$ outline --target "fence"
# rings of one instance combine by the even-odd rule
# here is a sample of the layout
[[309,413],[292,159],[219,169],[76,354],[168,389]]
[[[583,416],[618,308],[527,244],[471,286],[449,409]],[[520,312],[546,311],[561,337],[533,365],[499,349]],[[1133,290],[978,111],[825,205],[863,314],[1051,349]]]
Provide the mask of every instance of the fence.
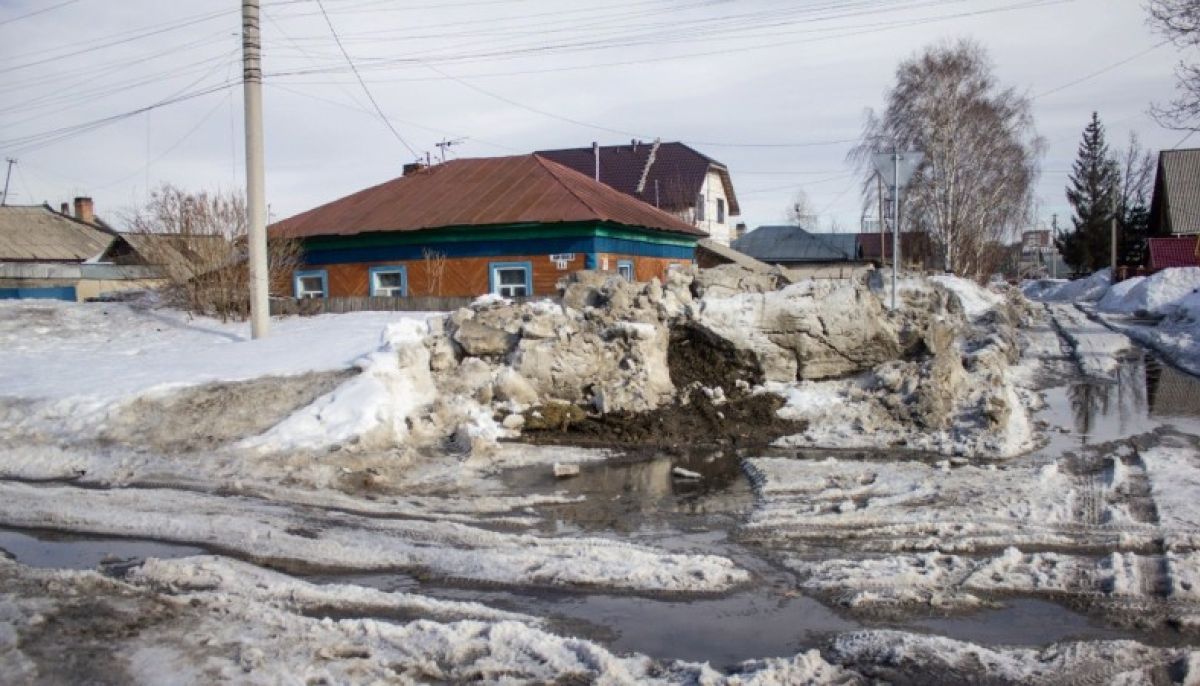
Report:
[[[405,312],[426,311],[430,312],[451,311],[470,305],[476,298],[469,297],[414,296],[406,297],[363,296],[365,297],[297,298],[273,298],[270,303],[271,316],[292,315],[308,316],[322,314],[336,314],[365,311],[388,311]],[[508,298],[512,302],[532,301],[545,298]]]

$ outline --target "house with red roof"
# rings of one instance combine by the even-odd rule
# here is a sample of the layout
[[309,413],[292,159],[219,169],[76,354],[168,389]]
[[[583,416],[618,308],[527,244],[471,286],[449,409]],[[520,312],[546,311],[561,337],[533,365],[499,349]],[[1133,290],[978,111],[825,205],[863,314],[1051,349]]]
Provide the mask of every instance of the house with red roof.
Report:
[[489,293],[512,297],[554,294],[563,275],[585,269],[608,270],[638,282],[665,276],[669,268],[692,263],[696,244],[706,234],[688,222],[541,155],[453,160],[430,167],[408,165],[403,176],[319,206],[269,226],[269,236],[299,239],[304,247],[304,265],[293,273],[290,293],[297,297],[408,296],[476,296]]
[[740,208],[728,168],[723,164],[680,142],[645,142],[634,140],[628,145],[604,146],[538,151],[536,154],[569,167],[628,195],[673,214],[701,230],[714,242],[728,246],[736,236],[736,217],[740,216]]
[[1200,260],[1197,256],[1197,240],[1200,236],[1200,149],[1162,150],[1159,155],[1150,213],[1150,232],[1156,236],[1148,239],[1147,270],[1153,272],[1172,267],[1200,266]]

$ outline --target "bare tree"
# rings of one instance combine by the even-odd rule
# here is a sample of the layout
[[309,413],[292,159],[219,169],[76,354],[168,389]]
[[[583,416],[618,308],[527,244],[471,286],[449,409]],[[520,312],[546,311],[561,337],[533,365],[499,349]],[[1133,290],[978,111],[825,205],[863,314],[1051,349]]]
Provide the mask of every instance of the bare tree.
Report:
[[[1012,89],[999,87],[986,51],[970,40],[930,47],[900,64],[883,113],[868,111],[863,140],[850,154],[867,177],[873,177],[871,154],[912,148],[923,152],[926,160],[905,189],[903,207],[905,227],[924,233],[942,256],[943,269],[978,279],[986,278],[1007,256],[1002,246],[1011,241],[1028,217],[1043,144],[1034,129],[1029,100]],[[873,178],[865,178],[863,188],[869,191],[875,184]]]
[[786,210],[786,221],[791,224],[810,229],[816,229],[819,218],[812,205],[806,192],[802,189],[798,189]]
[[427,279],[426,294],[431,296],[440,295],[442,291],[442,286],[445,273],[447,256],[444,252],[433,250],[429,248],[423,248],[422,252]]
[[[1176,72],[1178,93],[1176,98],[1166,105],[1157,104],[1152,107],[1152,114],[1161,125],[1171,128],[1196,131],[1200,129],[1200,64],[1182,61],[1177,65]],[[1185,48],[1200,48],[1200,0],[1150,0],[1148,8],[1152,25],[1176,45]]]
[[[217,316],[223,320],[245,319],[249,312],[249,271],[246,242],[247,227],[245,202],[241,193],[189,193],[168,183],[153,192],[146,204],[125,214],[124,219],[129,228],[126,238],[146,262],[158,268],[167,284],[161,289],[168,302],[194,313]],[[299,240],[274,236],[268,246],[269,280],[271,284],[288,284],[292,273],[302,262],[302,246]]]
[[1120,175],[1120,184],[1118,190],[1118,213],[1123,216],[1131,209],[1139,205],[1148,206],[1155,175],[1155,158],[1151,151],[1143,147],[1136,132],[1131,132],[1127,146],[1116,160]]

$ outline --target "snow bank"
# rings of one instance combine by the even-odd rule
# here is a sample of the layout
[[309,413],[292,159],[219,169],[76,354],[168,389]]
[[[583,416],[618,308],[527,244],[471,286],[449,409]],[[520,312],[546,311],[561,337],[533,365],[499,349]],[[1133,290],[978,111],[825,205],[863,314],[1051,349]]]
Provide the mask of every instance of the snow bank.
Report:
[[1117,284],[1110,288],[1097,305],[1097,309],[1104,312],[1123,314],[1133,314],[1141,312],[1162,315],[1168,314],[1188,296],[1193,295],[1200,286],[1200,267],[1187,267],[1166,269],[1146,278],[1136,277]]
[[314,449],[356,440],[386,446],[401,443],[409,431],[407,423],[412,413],[435,399],[436,389],[430,370],[430,354],[423,342],[430,329],[424,320],[407,320],[388,325],[382,335],[383,343],[379,349],[355,362],[362,373],[275,426],[264,434],[242,441],[241,447],[272,451],[304,448]]
[[1004,303],[1004,297],[985,288],[970,280],[951,275],[938,275],[929,277],[929,281],[944,286],[955,294],[959,299],[967,316],[971,319],[975,319],[1000,305]]
[[1026,293],[1030,297],[1034,297],[1039,300],[1049,302],[1093,302],[1099,300],[1111,285],[1112,280],[1110,270],[1106,268],[1096,272],[1088,277],[1066,282],[1043,289],[1035,293]]

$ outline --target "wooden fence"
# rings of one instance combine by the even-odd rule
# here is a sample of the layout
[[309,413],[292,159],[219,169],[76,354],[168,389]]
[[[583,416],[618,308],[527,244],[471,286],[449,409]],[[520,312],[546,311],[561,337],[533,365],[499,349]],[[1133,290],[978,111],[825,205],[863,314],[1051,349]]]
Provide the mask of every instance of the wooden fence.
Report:
[[[307,316],[322,314],[336,314],[365,311],[428,312],[446,312],[469,306],[476,298],[466,297],[413,296],[404,297],[363,296],[359,297],[307,298],[306,299],[286,298],[273,298],[270,302],[270,311],[272,316],[294,315]],[[547,298],[509,298],[513,302],[522,302]]]

